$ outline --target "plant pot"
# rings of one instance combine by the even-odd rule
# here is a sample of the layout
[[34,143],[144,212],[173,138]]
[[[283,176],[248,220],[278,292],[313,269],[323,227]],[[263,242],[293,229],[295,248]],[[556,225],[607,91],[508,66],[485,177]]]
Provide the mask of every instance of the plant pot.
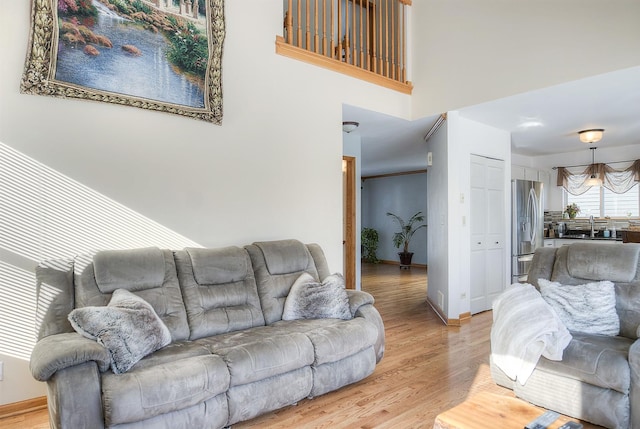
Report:
[[400,260],[400,265],[403,266],[409,266],[411,265],[412,257],[414,253],[412,252],[400,252],[398,253]]

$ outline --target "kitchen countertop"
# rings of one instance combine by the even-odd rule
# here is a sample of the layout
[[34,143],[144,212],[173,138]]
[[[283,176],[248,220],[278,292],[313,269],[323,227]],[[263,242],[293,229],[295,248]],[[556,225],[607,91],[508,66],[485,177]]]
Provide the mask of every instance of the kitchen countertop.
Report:
[[578,234],[576,233],[572,233],[559,237],[558,236],[548,239],[578,239],[585,240],[608,241],[622,241],[622,237],[609,237],[597,236],[592,238],[589,233]]

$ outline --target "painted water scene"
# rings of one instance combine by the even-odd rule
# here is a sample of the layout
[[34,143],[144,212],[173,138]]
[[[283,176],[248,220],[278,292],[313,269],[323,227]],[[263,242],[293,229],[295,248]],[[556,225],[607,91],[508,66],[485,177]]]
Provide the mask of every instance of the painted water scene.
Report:
[[205,85],[209,59],[206,0],[53,0],[57,2],[58,41],[55,65],[55,80],[107,92],[195,108],[205,107]]

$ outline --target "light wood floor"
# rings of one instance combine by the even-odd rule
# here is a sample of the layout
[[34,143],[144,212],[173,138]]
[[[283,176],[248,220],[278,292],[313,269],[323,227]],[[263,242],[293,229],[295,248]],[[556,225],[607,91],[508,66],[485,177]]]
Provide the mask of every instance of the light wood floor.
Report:
[[[234,429],[251,428],[431,428],[437,414],[465,400],[468,396],[480,391],[487,391],[512,396],[510,391],[494,384],[489,374],[488,359],[490,349],[489,336],[492,317],[490,312],[473,316],[470,322],[458,328],[445,327],[426,302],[427,277],[425,269],[400,270],[397,265],[364,265],[362,275],[363,289],[373,294],[386,327],[386,347],[385,356],[372,375],[360,382],[314,399],[301,401],[298,405],[269,413],[248,422],[234,425]],[[0,429],[39,429],[48,427],[47,411],[40,411],[0,421]]]

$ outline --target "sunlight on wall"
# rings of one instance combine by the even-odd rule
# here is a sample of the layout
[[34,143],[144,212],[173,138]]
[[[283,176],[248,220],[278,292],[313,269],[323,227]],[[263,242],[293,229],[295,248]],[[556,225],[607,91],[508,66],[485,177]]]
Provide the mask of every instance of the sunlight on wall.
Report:
[[150,246],[156,246],[174,249],[198,244],[141,215],[46,166],[0,143],[0,231],[0,247],[15,253],[38,261],[47,258],[65,257],[99,248],[113,249]]
[[34,323],[24,323],[35,320],[35,278],[34,274],[0,261],[0,353],[20,358],[29,359],[30,354],[33,347],[35,338]]
[[21,358],[28,359],[35,340],[35,278],[32,270],[39,261],[56,258],[67,258],[82,253],[103,249],[120,249],[153,246],[171,249],[202,246],[144,216],[13,149],[0,142],[0,353]]

